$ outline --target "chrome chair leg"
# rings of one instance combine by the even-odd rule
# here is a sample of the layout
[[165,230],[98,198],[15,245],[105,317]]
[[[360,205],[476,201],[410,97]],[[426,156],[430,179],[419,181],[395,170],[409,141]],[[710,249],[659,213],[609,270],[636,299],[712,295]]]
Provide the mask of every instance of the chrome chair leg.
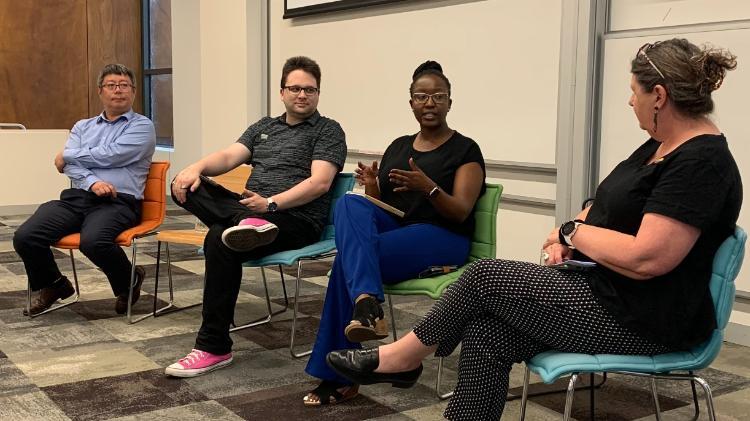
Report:
[[651,379],[651,391],[652,393],[655,410],[655,416],[657,421],[661,421],[660,407],[658,393],[657,389],[656,380],[653,376]]
[[[131,273],[129,282],[129,286],[127,306],[127,319],[130,324],[136,323],[135,322],[132,317],[132,299],[135,280],[136,258],[137,242],[135,238],[132,241]],[[151,316],[151,314],[146,314],[147,317]],[[141,320],[144,318],[140,318],[137,320]]]
[[[699,419],[700,413],[700,408],[698,399],[697,392],[695,385],[695,381],[692,379],[690,380],[691,384],[692,395],[694,406],[694,415],[692,420],[690,421],[695,421]],[[693,371],[688,371],[689,375],[694,378],[694,375]]]
[[240,326],[236,326],[230,329],[230,332],[234,332],[248,328],[266,324],[270,322],[274,314],[272,310],[269,291],[268,290],[267,281],[265,273],[264,268],[261,267],[262,280],[264,288],[267,307],[267,315]]
[[157,241],[157,251],[155,269],[155,276],[154,289],[152,311],[154,317],[156,317],[157,311],[158,291],[159,281],[159,277],[161,258],[161,241]]
[[440,400],[444,400],[449,398],[453,396],[454,392],[452,390],[448,392],[441,393],[441,385],[443,366],[444,358],[439,356],[437,375],[436,385],[435,389],[437,395]]
[[715,421],[716,417],[714,408],[711,389],[707,382],[703,379],[699,377],[695,376],[695,380],[703,389],[706,396],[707,413],[710,421]]
[[[173,279],[171,267],[171,256],[169,242],[164,242],[165,247],[167,268],[169,300],[167,304],[157,310],[158,294],[159,273],[160,259],[161,241],[157,241],[157,254],[156,275],[154,289],[153,312],[153,317],[157,317],[185,310],[202,305],[202,301],[181,307],[176,307],[174,304],[174,294]],[[152,316],[150,315],[141,316],[145,318]],[[205,287],[205,274],[204,276],[204,289]],[[141,321],[139,319],[135,321]]]
[[290,355],[294,358],[301,358],[309,355],[312,353],[312,349],[298,353],[294,352],[294,345],[296,330],[296,325],[298,313],[299,297],[301,276],[301,272],[302,260],[299,260],[298,263],[297,274],[295,282],[295,292],[291,333],[290,345],[289,349],[290,351]]
[[572,409],[572,405],[575,391],[575,385],[578,378],[578,374],[574,372],[571,376],[567,390],[566,401],[563,420],[566,421],[570,421],[570,414]]
[[526,408],[528,399],[528,392],[530,376],[530,370],[527,365],[525,368],[524,374],[523,387],[520,406],[520,421],[525,421]]
[[285,283],[285,279],[283,269],[281,264],[278,265],[281,280],[284,297],[284,312],[289,306],[289,301],[286,287]]
[[[545,391],[535,392],[529,392],[527,397],[534,397],[560,393],[567,392],[567,388],[562,389],[558,389]],[[601,381],[593,386],[595,389],[599,389],[606,383],[607,379],[607,372],[603,372]],[[508,394],[505,402],[515,401],[513,400],[521,399],[522,395],[515,395]],[[590,389],[590,386],[577,386],[576,390]],[[594,377],[592,377],[591,383],[593,384]]]
[[393,340],[394,342],[398,340],[398,336],[397,333],[395,320],[393,308],[392,298],[390,294],[388,295],[387,296],[390,315],[392,332]]
[[595,417],[595,387],[594,383],[595,377],[594,373],[589,373],[589,393],[590,403],[589,407],[590,411],[590,421],[594,421]]

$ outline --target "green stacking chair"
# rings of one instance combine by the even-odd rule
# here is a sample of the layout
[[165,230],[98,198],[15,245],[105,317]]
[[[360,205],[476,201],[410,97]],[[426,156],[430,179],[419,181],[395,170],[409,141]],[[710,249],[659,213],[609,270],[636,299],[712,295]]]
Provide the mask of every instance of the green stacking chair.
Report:
[[[436,300],[442,296],[443,291],[461,275],[471,262],[481,259],[496,257],[496,230],[498,206],[503,186],[498,184],[486,184],[486,191],[479,199],[474,209],[475,225],[468,261],[456,271],[435,277],[419,279],[412,279],[389,285],[384,285],[384,293],[387,294],[394,341],[398,340],[391,296],[394,295],[424,295]],[[441,393],[440,390],[443,358],[439,359],[436,387],[436,391],[440,399],[446,399],[452,396],[453,392]]]

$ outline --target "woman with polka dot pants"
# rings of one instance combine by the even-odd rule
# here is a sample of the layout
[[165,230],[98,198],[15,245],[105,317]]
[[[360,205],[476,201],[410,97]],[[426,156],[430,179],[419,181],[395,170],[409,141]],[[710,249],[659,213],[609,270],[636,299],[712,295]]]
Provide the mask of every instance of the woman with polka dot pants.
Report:
[[[742,182],[726,138],[707,116],[713,109],[711,92],[720,86],[726,71],[736,67],[735,57],[723,50],[696,46],[681,38],[641,46],[631,64],[631,105],[641,128],[651,136],[600,183],[592,205],[550,233],[543,245],[543,265],[503,260],[484,260],[474,263],[446,292],[414,330],[397,342],[372,349],[329,352],[326,362],[335,372],[359,384],[386,382],[399,387],[411,387],[422,372],[421,360],[432,353],[446,357],[461,343],[457,387],[444,415],[451,420],[499,419],[503,411],[512,365],[548,349],[579,353],[652,354],[689,349],[705,341],[716,326],[709,286],[712,259],[721,242],[733,233],[742,201]],[[572,259],[597,263],[585,272],[560,270],[548,266]]]

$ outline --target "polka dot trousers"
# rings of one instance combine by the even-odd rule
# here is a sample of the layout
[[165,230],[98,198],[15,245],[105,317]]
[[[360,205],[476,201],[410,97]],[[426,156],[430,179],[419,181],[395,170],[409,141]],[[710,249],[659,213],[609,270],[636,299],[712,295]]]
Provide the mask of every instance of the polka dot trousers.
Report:
[[482,260],[475,263],[449,288],[424,318],[414,327],[414,334],[427,346],[438,345],[436,356],[447,356],[462,342],[458,370],[458,382],[451,400],[444,414],[449,420],[498,420],[504,408],[512,365],[549,349],[582,353],[652,354],[670,351],[664,346],[652,343],[619,324],[598,302],[590,289],[586,273],[557,270],[526,262],[499,260]]

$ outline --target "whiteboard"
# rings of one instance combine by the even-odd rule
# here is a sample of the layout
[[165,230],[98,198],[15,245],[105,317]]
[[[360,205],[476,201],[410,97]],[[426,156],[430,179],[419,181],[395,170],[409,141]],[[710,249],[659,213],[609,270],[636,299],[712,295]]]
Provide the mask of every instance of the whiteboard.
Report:
[[746,0],[609,0],[610,22],[609,31],[629,30],[643,28],[656,28],[672,26],[734,21],[750,19],[750,2]]
[[[648,138],[648,134],[639,128],[631,107],[627,104],[630,94],[629,84],[630,78],[630,62],[639,47],[645,43],[677,37],[682,37],[698,44],[709,42],[713,45],[729,49],[732,53],[738,56],[738,68],[728,73],[722,87],[713,93],[715,108],[712,118],[726,136],[731,150],[739,168],[744,182],[744,194],[745,202],[737,224],[750,231],[750,174],[750,124],[748,124],[748,93],[750,93],[750,42],[750,29],[737,29],[735,30],[722,30],[653,37],[640,37],[609,39],[605,40],[603,66],[604,74],[602,82],[602,108],[599,181],[600,181],[619,163]],[[737,280],[738,290],[750,291],[750,264],[745,264]],[[748,262],[747,250],[744,261]]]

